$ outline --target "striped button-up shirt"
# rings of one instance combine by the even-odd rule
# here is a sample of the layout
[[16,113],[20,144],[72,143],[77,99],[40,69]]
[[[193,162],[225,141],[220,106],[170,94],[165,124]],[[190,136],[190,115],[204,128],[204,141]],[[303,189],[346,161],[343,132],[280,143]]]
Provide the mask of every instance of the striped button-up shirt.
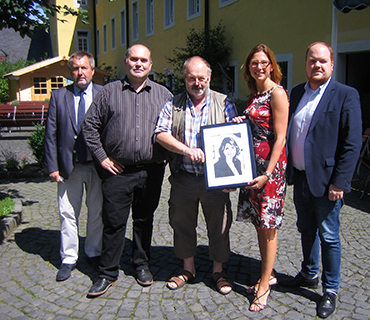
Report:
[[103,87],[94,99],[85,117],[82,128],[86,143],[93,155],[100,163],[108,157],[112,158],[124,165],[132,165],[152,163],[164,157],[164,149],[158,144],[153,142],[153,134],[159,114],[164,104],[173,96],[170,91],[163,86],[147,79],[144,87],[138,92],[135,91],[126,78],[122,81],[117,81],[109,83]]
[[[208,120],[208,113],[210,101],[210,94],[208,94],[206,100],[197,115],[195,112],[195,108],[188,94],[187,93],[185,116],[185,145],[191,148],[201,148],[202,144],[200,130],[201,126],[206,125]],[[173,99],[172,99],[166,103],[159,116],[158,122],[155,130],[155,134],[162,132],[167,132],[172,134],[172,121]],[[201,163],[191,161],[188,157],[183,157],[183,169],[188,172],[193,173],[203,173],[204,171],[203,164]],[[238,115],[234,103],[227,97],[225,104],[225,122],[229,122]]]

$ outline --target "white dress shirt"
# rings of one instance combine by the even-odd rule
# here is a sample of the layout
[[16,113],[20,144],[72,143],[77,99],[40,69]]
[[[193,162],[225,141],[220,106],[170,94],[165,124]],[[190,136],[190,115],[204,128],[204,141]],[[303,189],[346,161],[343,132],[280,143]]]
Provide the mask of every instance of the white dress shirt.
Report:
[[305,162],[304,145],[305,141],[313,116],[318,105],[331,79],[331,78],[316,90],[312,90],[308,82],[306,83],[305,88],[305,92],[302,97],[293,116],[292,123],[290,130],[290,151],[292,155],[292,163],[295,168],[299,170],[305,170]]

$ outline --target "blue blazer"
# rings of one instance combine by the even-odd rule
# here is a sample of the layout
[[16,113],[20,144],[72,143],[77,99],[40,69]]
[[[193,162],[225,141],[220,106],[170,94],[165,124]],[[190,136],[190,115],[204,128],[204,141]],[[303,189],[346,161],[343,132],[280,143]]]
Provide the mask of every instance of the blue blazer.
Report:
[[[362,129],[361,108],[359,95],[356,89],[340,83],[331,79],[313,116],[307,135],[304,146],[306,176],[311,193],[316,197],[322,197],[328,193],[328,187],[332,184],[344,190],[344,192],[350,192],[351,188],[351,181],[359,156],[360,151],[362,144]],[[305,83],[296,86],[292,89],[290,100],[290,119],[291,119],[304,93],[304,89]],[[292,185],[294,178],[294,170],[288,148],[288,166],[287,173],[288,183]],[[290,138],[288,130],[287,144],[289,149]]]
[[[76,160],[76,148],[75,146],[77,139],[83,139],[82,132],[77,131],[76,119],[74,103],[73,84],[53,91],[52,92],[48,110],[48,116],[46,122],[45,143],[44,141],[45,151],[45,168],[48,173],[59,171],[61,176],[66,179],[68,179],[74,167],[74,164]],[[102,87],[101,85],[93,84],[92,92],[94,97]]]

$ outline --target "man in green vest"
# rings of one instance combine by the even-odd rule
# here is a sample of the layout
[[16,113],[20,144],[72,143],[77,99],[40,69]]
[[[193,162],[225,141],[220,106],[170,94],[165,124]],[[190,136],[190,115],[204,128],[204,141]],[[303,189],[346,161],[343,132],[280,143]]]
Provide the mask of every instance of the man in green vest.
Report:
[[201,203],[207,225],[210,258],[213,262],[213,279],[220,294],[227,294],[231,292],[232,286],[223,270],[223,263],[227,261],[230,255],[229,231],[232,220],[231,204],[228,194],[218,190],[207,190],[204,175],[204,167],[205,155],[201,147],[200,126],[229,122],[237,115],[236,107],[226,95],[209,90],[212,70],[208,62],[199,56],[194,56],[185,61],[183,68],[183,72],[186,88],[186,92],[179,94],[165,104],[160,114],[155,132],[156,141],[170,151],[171,189],[169,204],[169,214],[170,224],[174,231],[174,246],[175,254],[184,261],[183,269],[167,283],[168,289],[175,290],[194,280],[196,273],[194,259],[197,249],[197,236],[196,231],[198,215],[199,202]]

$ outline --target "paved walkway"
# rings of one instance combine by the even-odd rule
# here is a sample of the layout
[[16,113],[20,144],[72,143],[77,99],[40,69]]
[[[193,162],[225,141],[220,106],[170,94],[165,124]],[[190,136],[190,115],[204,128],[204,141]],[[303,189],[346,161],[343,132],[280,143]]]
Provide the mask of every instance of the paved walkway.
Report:
[[[234,292],[224,297],[214,290],[211,280],[212,265],[208,258],[206,228],[201,215],[198,229],[199,249],[196,257],[197,277],[196,282],[176,291],[166,289],[166,282],[181,266],[181,261],[175,257],[172,247],[172,233],[167,217],[169,190],[168,180],[164,181],[161,200],[155,215],[151,267],[155,282],[151,287],[143,288],[136,283],[130,264],[131,231],[128,227],[125,250],[122,256],[119,282],[104,295],[95,299],[86,299],[86,293],[98,275],[89,265],[82,249],[77,267],[73,272],[73,277],[64,282],[56,282],[55,277],[60,264],[59,251],[59,222],[56,199],[56,184],[47,179],[0,181],[0,192],[6,192],[20,198],[23,204],[23,222],[0,247],[0,319],[189,319],[314,319],[316,314],[316,305],[321,295],[321,287],[316,290],[295,290],[274,286],[265,310],[256,314],[248,311],[252,296],[246,294],[245,287],[255,283],[259,276],[260,262],[255,230],[252,226],[239,222],[234,222],[231,229],[231,244],[233,253],[227,265],[230,278],[234,281]],[[363,200],[359,200],[359,192],[355,191],[348,195],[341,215],[342,241],[342,280],[336,312],[330,319],[370,319],[370,195],[366,195]],[[301,258],[300,238],[295,226],[295,213],[292,201],[292,189],[289,188],[286,200],[284,224],[279,233],[278,252],[275,267],[278,276],[294,275],[299,271]],[[81,249],[83,248],[86,220],[85,207],[80,218]],[[236,192],[232,197],[235,213]],[[0,146],[6,142],[4,136],[0,140]]]

